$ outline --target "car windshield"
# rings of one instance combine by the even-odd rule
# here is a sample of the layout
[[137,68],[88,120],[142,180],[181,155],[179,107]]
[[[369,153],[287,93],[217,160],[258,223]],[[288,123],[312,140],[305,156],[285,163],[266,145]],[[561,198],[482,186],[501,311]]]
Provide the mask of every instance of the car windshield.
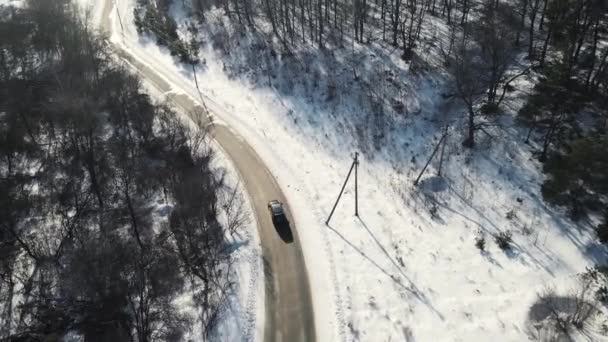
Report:
[[273,215],[282,215],[283,213],[283,211],[281,205],[277,203],[272,203],[271,206],[271,208]]

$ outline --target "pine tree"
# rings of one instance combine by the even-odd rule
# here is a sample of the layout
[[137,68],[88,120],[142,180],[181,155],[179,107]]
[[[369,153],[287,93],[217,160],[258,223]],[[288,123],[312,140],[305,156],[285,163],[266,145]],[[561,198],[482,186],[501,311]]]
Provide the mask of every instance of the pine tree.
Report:
[[545,199],[555,204],[567,206],[574,217],[580,217],[588,209],[597,210],[601,207],[600,197],[608,194],[608,175],[606,171],[608,167],[608,136],[601,134],[597,134],[573,141],[567,153],[553,153],[547,161],[544,168],[549,177],[542,186],[542,194]]

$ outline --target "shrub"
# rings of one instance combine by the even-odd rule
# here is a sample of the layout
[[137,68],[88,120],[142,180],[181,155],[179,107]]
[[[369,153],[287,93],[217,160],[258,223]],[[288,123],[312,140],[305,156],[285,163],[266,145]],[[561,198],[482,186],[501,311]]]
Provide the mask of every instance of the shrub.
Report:
[[500,109],[498,105],[493,103],[486,103],[482,105],[480,110],[483,115],[489,116],[494,115],[498,113]]
[[475,240],[475,245],[482,253],[483,251],[484,253],[486,244],[485,237],[480,231],[478,234],[478,235]]
[[432,218],[438,218],[438,209],[436,205],[435,204],[431,204],[433,205],[429,208],[429,211],[431,215]]
[[608,289],[605,284],[598,287],[598,288],[596,291],[596,298],[602,303],[606,305],[607,303],[608,305]]
[[538,337],[543,336],[552,336],[551,341],[571,341],[571,333],[576,330],[586,335],[593,330],[596,323],[595,319],[600,312],[591,300],[590,295],[593,292],[589,291],[590,282],[583,279],[580,285],[570,293],[566,295],[557,295],[553,290],[549,289],[540,294],[537,301],[530,309],[529,318],[535,327]]
[[608,266],[597,265],[592,268],[588,268],[586,272],[582,274],[582,279],[590,283],[592,288],[595,292],[595,296],[597,300],[605,305],[608,305]]
[[506,91],[506,92],[511,93],[515,91],[516,89],[513,85],[509,84],[508,84],[504,87]]
[[511,249],[512,237],[512,232],[507,230],[499,233],[495,235],[495,241],[501,250],[505,251]]

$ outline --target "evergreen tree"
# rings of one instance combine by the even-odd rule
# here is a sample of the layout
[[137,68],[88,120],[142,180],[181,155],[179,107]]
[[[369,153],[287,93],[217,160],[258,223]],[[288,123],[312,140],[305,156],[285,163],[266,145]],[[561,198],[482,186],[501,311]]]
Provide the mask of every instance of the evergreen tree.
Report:
[[548,174],[548,178],[542,186],[543,197],[551,203],[567,206],[574,217],[580,217],[586,209],[599,210],[601,206],[601,197],[608,194],[608,149],[608,136],[601,134],[596,134],[575,140],[571,145],[566,153],[553,153],[545,164],[544,170]]

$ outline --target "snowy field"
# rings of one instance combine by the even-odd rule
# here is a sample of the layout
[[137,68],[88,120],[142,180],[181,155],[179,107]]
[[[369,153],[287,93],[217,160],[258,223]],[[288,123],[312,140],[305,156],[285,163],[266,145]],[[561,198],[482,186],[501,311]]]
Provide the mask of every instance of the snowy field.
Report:
[[[389,76],[403,84],[402,98],[408,115],[383,132],[380,145],[362,144],[355,134],[371,127],[370,116],[347,96],[337,101],[327,101],[327,70],[318,67],[317,97],[300,96],[308,85],[299,83],[295,74],[268,74],[268,83],[259,77],[238,77],[224,64],[247,58],[237,48],[231,49],[231,58],[207,46],[200,51],[207,64],[197,74],[207,106],[213,111],[216,121],[228,123],[253,145],[285,191],[298,228],[312,289],[318,341],[525,341],[530,333],[529,308],[545,288],[553,287],[561,294],[575,285],[578,274],[594,264],[604,251],[594,243],[592,233],[565,218],[564,213],[545,204],[540,197],[540,185],[543,179],[539,164],[523,141],[524,133],[507,114],[501,126],[487,129],[489,136],[479,132],[479,144],[474,151],[462,150],[459,122],[448,119],[459,116],[458,106],[442,104],[443,82],[441,75],[432,77],[412,70],[400,60],[398,54],[379,57],[362,55],[358,63],[364,66],[390,64],[399,74]],[[157,46],[153,39],[138,37],[132,19],[134,0],[119,1],[124,30],[122,34],[116,11],[112,11],[113,39],[134,55],[146,60],[173,86],[173,91],[199,98],[190,69],[177,64],[166,49]],[[324,224],[352,161],[352,153],[362,151],[359,173],[359,217],[354,217],[354,188],[351,182],[329,226]],[[448,121],[452,124],[448,135],[442,172],[445,181],[437,181],[438,161],[433,161],[418,187],[412,185]],[[513,235],[513,249],[507,253],[497,247],[493,235],[510,230]],[[236,317],[252,317],[249,304],[235,304],[243,309]],[[483,235],[486,241],[485,253],[475,247],[475,239]],[[356,81],[346,81],[346,71],[337,86],[356,87]],[[218,340],[240,340],[243,336],[225,335]],[[248,294],[242,295],[234,303],[246,303]],[[276,86],[285,84],[291,79],[291,90]],[[509,103],[516,109],[519,103],[513,98]],[[257,298],[257,313],[264,299]],[[258,246],[253,236],[248,246]],[[244,273],[242,284],[251,284]],[[252,254],[243,249],[244,260]],[[258,324],[258,341],[262,325]]]

